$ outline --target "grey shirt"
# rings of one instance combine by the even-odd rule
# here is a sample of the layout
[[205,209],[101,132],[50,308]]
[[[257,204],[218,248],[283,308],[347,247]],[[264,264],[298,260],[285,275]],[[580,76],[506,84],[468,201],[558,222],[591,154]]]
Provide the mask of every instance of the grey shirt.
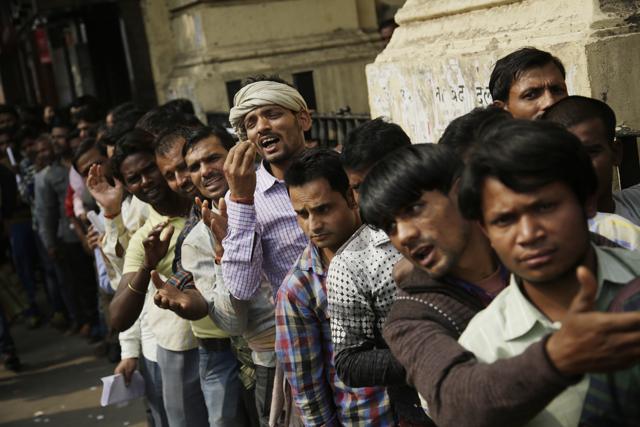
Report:
[[34,187],[35,200],[34,203],[34,213],[38,230],[46,248],[55,247],[57,241],[61,241],[71,243],[79,241],[71,226],[70,220],[65,213],[65,201],[69,179],[69,172],[67,168],[58,162],[54,163],[38,172],[35,176]]
[[[274,349],[273,344],[269,350],[264,347],[264,337],[275,336],[275,308],[270,284],[266,278],[262,280],[258,291],[248,300],[238,300],[231,295],[223,280],[221,266],[215,263],[214,252],[214,238],[211,231],[201,220],[186,237],[181,248],[183,268],[192,274],[196,288],[209,303],[209,314],[214,323],[222,330],[231,335],[242,335],[247,341],[253,352],[254,363],[264,366],[272,366],[274,361],[273,354]],[[256,347],[257,342],[262,342],[261,348]]]

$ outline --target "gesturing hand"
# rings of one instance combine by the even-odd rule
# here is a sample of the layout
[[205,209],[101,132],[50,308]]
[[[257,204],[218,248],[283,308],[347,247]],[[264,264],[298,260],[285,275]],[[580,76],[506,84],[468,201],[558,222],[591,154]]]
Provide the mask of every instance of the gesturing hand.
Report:
[[159,275],[156,271],[152,271],[151,276],[152,281],[157,291],[154,297],[154,302],[159,308],[168,309],[179,315],[183,314],[187,307],[189,300],[185,294],[176,288],[162,281]]
[[143,242],[145,254],[144,259],[144,267],[149,270],[154,269],[161,260],[166,256],[174,230],[173,225],[167,225],[167,222],[162,222],[154,227]]
[[546,350],[551,361],[560,372],[566,375],[573,375],[594,372],[608,372],[623,369],[640,361],[640,312],[614,313],[593,312],[598,287],[595,277],[587,268],[580,266],[577,270],[577,276],[581,286],[562,322],[562,328],[550,337],[546,344]]
[[256,185],[256,174],[254,165],[256,153],[256,147],[249,141],[243,141],[231,148],[224,164],[223,170],[229,186],[231,196],[237,198],[248,199],[253,197]]
[[215,238],[215,245],[214,252],[216,256],[221,258],[224,252],[221,241],[226,237],[228,224],[228,218],[224,198],[220,198],[218,206],[219,210],[219,214],[209,208],[209,202],[207,201],[202,202],[199,198],[196,198],[196,204],[200,207],[204,224],[208,226],[212,232]]
[[106,216],[116,216],[120,211],[124,192],[122,183],[116,179],[114,187],[109,183],[103,172],[102,165],[95,164],[90,167],[86,183],[87,188],[96,201],[101,205]]

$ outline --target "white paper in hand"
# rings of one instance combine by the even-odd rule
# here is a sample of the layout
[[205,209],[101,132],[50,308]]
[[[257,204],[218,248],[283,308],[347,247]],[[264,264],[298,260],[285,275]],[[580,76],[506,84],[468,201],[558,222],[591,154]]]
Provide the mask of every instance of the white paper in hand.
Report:
[[145,390],[143,377],[138,371],[134,371],[132,377],[131,382],[128,387],[125,384],[123,374],[118,374],[101,378],[103,385],[103,389],[101,399],[101,406],[106,406],[132,400],[143,396]]

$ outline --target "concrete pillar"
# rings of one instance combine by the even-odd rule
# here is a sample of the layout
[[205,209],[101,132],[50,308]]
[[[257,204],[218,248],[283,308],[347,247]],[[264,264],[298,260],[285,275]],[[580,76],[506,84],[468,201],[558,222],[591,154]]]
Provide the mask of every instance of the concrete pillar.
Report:
[[530,46],[549,51],[562,60],[566,67],[569,93],[594,97],[604,100],[614,108],[621,123],[634,128],[640,128],[640,30],[640,2],[636,0],[408,0],[395,16],[399,26],[388,46],[367,69],[370,108],[372,116],[388,116],[403,127],[415,142],[435,142],[452,119],[478,106],[485,106],[492,102],[488,89],[489,76],[497,59],[521,47]]

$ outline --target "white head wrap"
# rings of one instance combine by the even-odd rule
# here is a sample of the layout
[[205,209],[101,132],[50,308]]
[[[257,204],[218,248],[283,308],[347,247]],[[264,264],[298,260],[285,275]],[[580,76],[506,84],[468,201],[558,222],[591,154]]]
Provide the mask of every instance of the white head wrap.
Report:
[[255,109],[267,105],[277,105],[296,112],[309,110],[305,101],[297,90],[285,84],[271,81],[258,81],[245,86],[238,91],[234,97],[234,106],[230,111],[229,120],[231,125],[235,130],[238,135],[244,135],[243,120],[246,114]]

